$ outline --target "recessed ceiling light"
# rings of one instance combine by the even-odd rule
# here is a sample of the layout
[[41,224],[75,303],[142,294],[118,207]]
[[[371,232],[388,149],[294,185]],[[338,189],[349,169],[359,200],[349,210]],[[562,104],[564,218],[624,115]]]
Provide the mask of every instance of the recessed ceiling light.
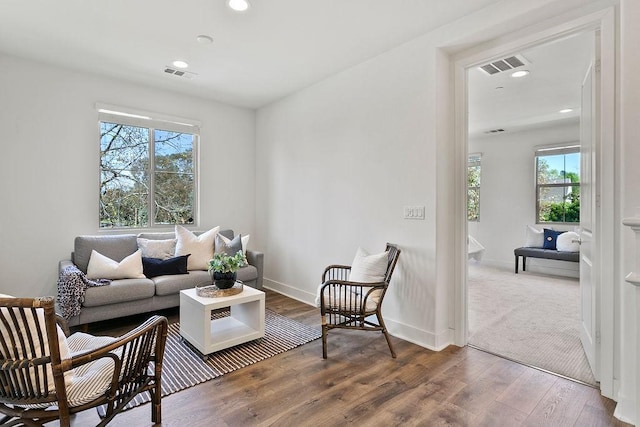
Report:
[[567,109],[563,109],[558,112],[563,114],[567,113],[571,112],[574,110],[570,108],[565,108]]
[[209,44],[213,42],[213,38],[207,35],[198,35],[196,38],[197,41],[202,44]]
[[177,68],[182,68],[180,69],[188,68],[189,64],[184,61],[180,60],[177,60],[172,62],[172,64]]
[[249,7],[250,5],[248,1],[249,0],[228,0],[227,3],[229,7],[235,11],[242,12],[246,11]]
[[529,71],[525,70],[519,70],[521,71],[517,71],[511,74],[512,77],[517,78],[523,77],[529,74]]

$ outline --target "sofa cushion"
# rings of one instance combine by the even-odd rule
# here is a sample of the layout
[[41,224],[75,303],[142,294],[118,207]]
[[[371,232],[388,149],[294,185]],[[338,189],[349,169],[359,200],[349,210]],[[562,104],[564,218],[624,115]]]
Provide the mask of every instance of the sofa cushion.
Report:
[[85,236],[79,236],[75,238],[73,262],[83,273],[87,273],[87,269],[92,250],[94,250],[107,257],[115,261],[120,262],[126,257],[132,254],[138,250],[136,236],[132,234],[127,234],[123,235]]
[[154,277],[155,289],[156,295],[161,296],[176,294],[181,290],[196,287],[207,286],[213,283],[208,271],[196,270],[182,275],[167,275]]
[[150,298],[155,294],[155,286],[151,279],[143,278],[145,279],[127,279],[113,280],[110,285],[95,287],[88,287],[85,294],[85,300],[83,306],[88,307],[93,307],[141,299]]

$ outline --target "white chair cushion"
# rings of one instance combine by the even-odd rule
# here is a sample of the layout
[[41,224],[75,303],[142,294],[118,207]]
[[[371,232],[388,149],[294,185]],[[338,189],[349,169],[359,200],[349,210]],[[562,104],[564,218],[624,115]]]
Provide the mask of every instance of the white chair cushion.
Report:
[[[75,375],[72,382],[67,388],[67,395],[70,407],[74,407],[88,403],[103,395],[109,387],[112,379],[115,365],[111,358],[102,358],[92,362],[81,366],[75,369]],[[114,342],[117,338],[102,336],[94,336],[84,333],[78,332],[71,335],[68,339],[69,347],[73,355],[86,351],[95,349]],[[121,348],[113,352],[120,357]]]
[[[360,312],[363,296],[358,295],[358,293],[349,291],[336,293],[325,290],[324,297],[325,307],[332,309],[340,309],[345,311]],[[367,299],[365,310],[369,312],[375,311],[377,307],[381,290],[375,290]],[[315,302],[319,307],[319,295]],[[321,284],[317,294],[319,294],[322,286]]]

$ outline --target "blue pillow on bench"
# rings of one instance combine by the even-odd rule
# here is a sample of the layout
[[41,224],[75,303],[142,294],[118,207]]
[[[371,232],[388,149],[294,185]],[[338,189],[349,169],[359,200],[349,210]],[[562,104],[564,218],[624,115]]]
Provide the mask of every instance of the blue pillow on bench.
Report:
[[545,228],[543,231],[544,232],[544,236],[543,249],[546,249],[557,250],[556,244],[557,242],[557,237],[561,234],[565,232],[561,231],[557,231]]

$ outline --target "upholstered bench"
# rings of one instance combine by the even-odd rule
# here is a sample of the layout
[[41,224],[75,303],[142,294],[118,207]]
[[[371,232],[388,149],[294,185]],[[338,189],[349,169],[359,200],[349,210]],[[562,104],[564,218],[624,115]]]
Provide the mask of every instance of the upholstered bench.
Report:
[[526,247],[521,247],[514,250],[515,260],[515,273],[518,275],[519,257],[522,257],[522,271],[526,271],[526,257],[558,260],[575,262],[579,262],[579,256],[580,252],[567,252],[549,249]]

